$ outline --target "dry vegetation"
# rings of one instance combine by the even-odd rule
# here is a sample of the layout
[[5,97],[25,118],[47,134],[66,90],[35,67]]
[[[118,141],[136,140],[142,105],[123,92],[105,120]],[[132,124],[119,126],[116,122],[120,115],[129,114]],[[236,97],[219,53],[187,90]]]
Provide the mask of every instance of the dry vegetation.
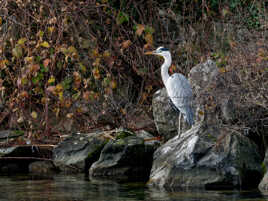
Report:
[[160,59],[145,57],[143,51],[163,45],[171,49],[175,59],[171,71],[179,71],[186,75],[193,66],[211,57],[216,61],[221,73],[229,80],[229,86],[234,94],[239,96],[238,103],[247,107],[253,105],[261,108],[261,114],[255,115],[249,114],[247,118],[254,116],[260,121],[267,121],[268,97],[267,89],[268,83],[267,75],[268,69],[268,4],[263,1],[214,0],[192,1],[188,0],[166,1],[151,1],[79,0],[75,1],[61,0],[57,1],[47,0],[2,0],[0,6],[0,129],[14,128],[27,131],[28,137],[37,137],[41,139],[48,134],[76,130],[85,131],[95,127],[108,124],[113,127],[123,126],[135,128],[135,122],[137,118],[141,120],[144,116],[151,117],[151,99],[154,92],[162,86],[159,70]]

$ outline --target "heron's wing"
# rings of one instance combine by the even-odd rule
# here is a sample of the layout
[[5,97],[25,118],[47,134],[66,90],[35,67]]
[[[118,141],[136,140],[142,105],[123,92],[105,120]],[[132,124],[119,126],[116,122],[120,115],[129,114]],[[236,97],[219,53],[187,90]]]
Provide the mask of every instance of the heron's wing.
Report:
[[169,78],[166,85],[167,91],[168,94],[175,106],[179,108],[180,110],[180,107],[183,107],[191,104],[193,94],[192,93],[192,89],[190,84],[186,77],[181,74],[176,73],[169,77]]
[[193,98],[192,89],[190,84],[188,80],[181,74],[172,74],[174,75],[170,76],[167,82],[166,86],[167,92],[172,102],[184,115],[185,120],[190,124],[188,125],[193,125],[194,123],[194,116],[191,105],[192,99]]
[[192,89],[190,84],[188,80],[181,74],[176,73],[169,77],[167,81],[166,87],[167,91],[169,97],[173,103],[180,111],[184,116],[185,120],[190,124],[188,125],[193,125],[194,123],[194,114],[191,106],[193,97]]

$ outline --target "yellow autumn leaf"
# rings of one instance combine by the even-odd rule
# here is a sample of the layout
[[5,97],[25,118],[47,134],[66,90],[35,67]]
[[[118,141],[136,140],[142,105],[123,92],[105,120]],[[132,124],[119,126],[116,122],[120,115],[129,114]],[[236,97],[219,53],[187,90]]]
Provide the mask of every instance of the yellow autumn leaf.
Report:
[[222,73],[228,72],[226,70],[226,68],[222,67],[220,69],[219,67],[219,72]]
[[0,60],[0,69],[6,67],[6,65],[10,64],[8,63],[10,62],[6,59],[2,60]]
[[113,80],[110,82],[110,86],[112,89],[116,89],[117,88],[117,84],[115,80]]
[[34,111],[31,113],[31,117],[34,119],[36,119],[38,115],[36,111]]
[[202,116],[204,115],[204,112],[201,110],[199,110],[198,113],[201,117]]
[[152,34],[148,33],[144,36],[146,37],[144,38],[147,43],[151,45],[153,44],[153,38]]
[[141,35],[145,29],[145,26],[141,24],[138,24],[137,26],[136,35],[141,36]]
[[107,58],[111,56],[110,52],[108,51],[110,50],[105,50],[102,56],[105,58]]
[[63,91],[62,91],[58,93],[59,100],[62,101],[63,101]]
[[126,115],[127,113],[125,108],[121,108],[120,111],[123,115]]
[[22,38],[18,40],[17,44],[20,45],[24,45],[24,43],[28,40],[26,38]]
[[99,57],[99,52],[97,48],[96,48],[92,50],[92,54],[91,55],[96,58],[97,57]]
[[32,56],[30,57],[25,57],[24,60],[25,63],[32,63],[34,61],[34,57]]
[[48,30],[49,34],[52,34],[55,28],[56,27],[48,27]]
[[100,73],[98,68],[94,68],[92,72],[93,72],[93,75],[96,80],[99,80],[100,78]]
[[0,17],[0,25],[2,25],[2,17]]
[[54,76],[50,76],[49,81],[48,79],[48,84],[51,84],[55,82],[55,77]]
[[54,111],[56,115],[56,117],[58,117],[60,112],[60,108],[55,108]]
[[58,92],[62,92],[63,90],[63,86],[61,84],[57,84],[55,88],[55,91]]
[[46,41],[45,41],[40,44],[42,47],[49,48],[50,46],[48,42]]

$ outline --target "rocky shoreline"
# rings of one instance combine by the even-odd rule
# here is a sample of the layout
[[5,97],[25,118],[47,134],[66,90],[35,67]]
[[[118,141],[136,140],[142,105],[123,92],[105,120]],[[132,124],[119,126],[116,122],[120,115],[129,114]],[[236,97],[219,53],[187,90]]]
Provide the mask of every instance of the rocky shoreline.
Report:
[[[224,82],[214,62],[208,60],[207,62],[196,66],[191,70],[189,77],[195,93],[195,100],[194,105],[196,113],[196,124],[190,129],[184,121],[182,127],[182,132],[178,134],[178,116],[167,102],[167,95],[164,89],[156,91],[153,101],[153,111],[155,124],[162,141],[144,130],[134,132],[121,128],[108,131],[98,131],[91,133],[73,133],[55,146],[27,145],[21,146],[5,147],[0,149],[0,173],[28,172],[41,175],[54,174],[61,172],[67,174],[84,173],[91,178],[96,177],[114,179],[122,181],[145,181],[150,186],[175,191],[179,189],[243,189],[259,187],[260,190],[268,190],[268,183],[266,171],[268,154],[260,148],[265,142],[258,143],[251,131],[237,130],[232,127],[237,117],[237,113],[242,112],[235,102],[235,98],[228,95]],[[210,90],[213,95],[214,90],[221,91],[217,97],[209,101],[210,105],[206,102],[209,95],[204,96],[204,89]],[[11,137],[11,132],[1,132],[6,134],[6,138]],[[261,135],[266,134],[263,129]]]

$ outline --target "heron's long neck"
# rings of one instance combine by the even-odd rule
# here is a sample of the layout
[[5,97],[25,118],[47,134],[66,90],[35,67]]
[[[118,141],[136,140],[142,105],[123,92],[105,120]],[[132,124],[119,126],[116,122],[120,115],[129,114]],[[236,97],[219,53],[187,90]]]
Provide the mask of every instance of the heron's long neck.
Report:
[[165,60],[161,67],[161,74],[164,85],[166,86],[167,81],[169,77],[170,77],[168,71],[169,73],[169,68],[171,64],[171,56],[167,57],[165,57]]

